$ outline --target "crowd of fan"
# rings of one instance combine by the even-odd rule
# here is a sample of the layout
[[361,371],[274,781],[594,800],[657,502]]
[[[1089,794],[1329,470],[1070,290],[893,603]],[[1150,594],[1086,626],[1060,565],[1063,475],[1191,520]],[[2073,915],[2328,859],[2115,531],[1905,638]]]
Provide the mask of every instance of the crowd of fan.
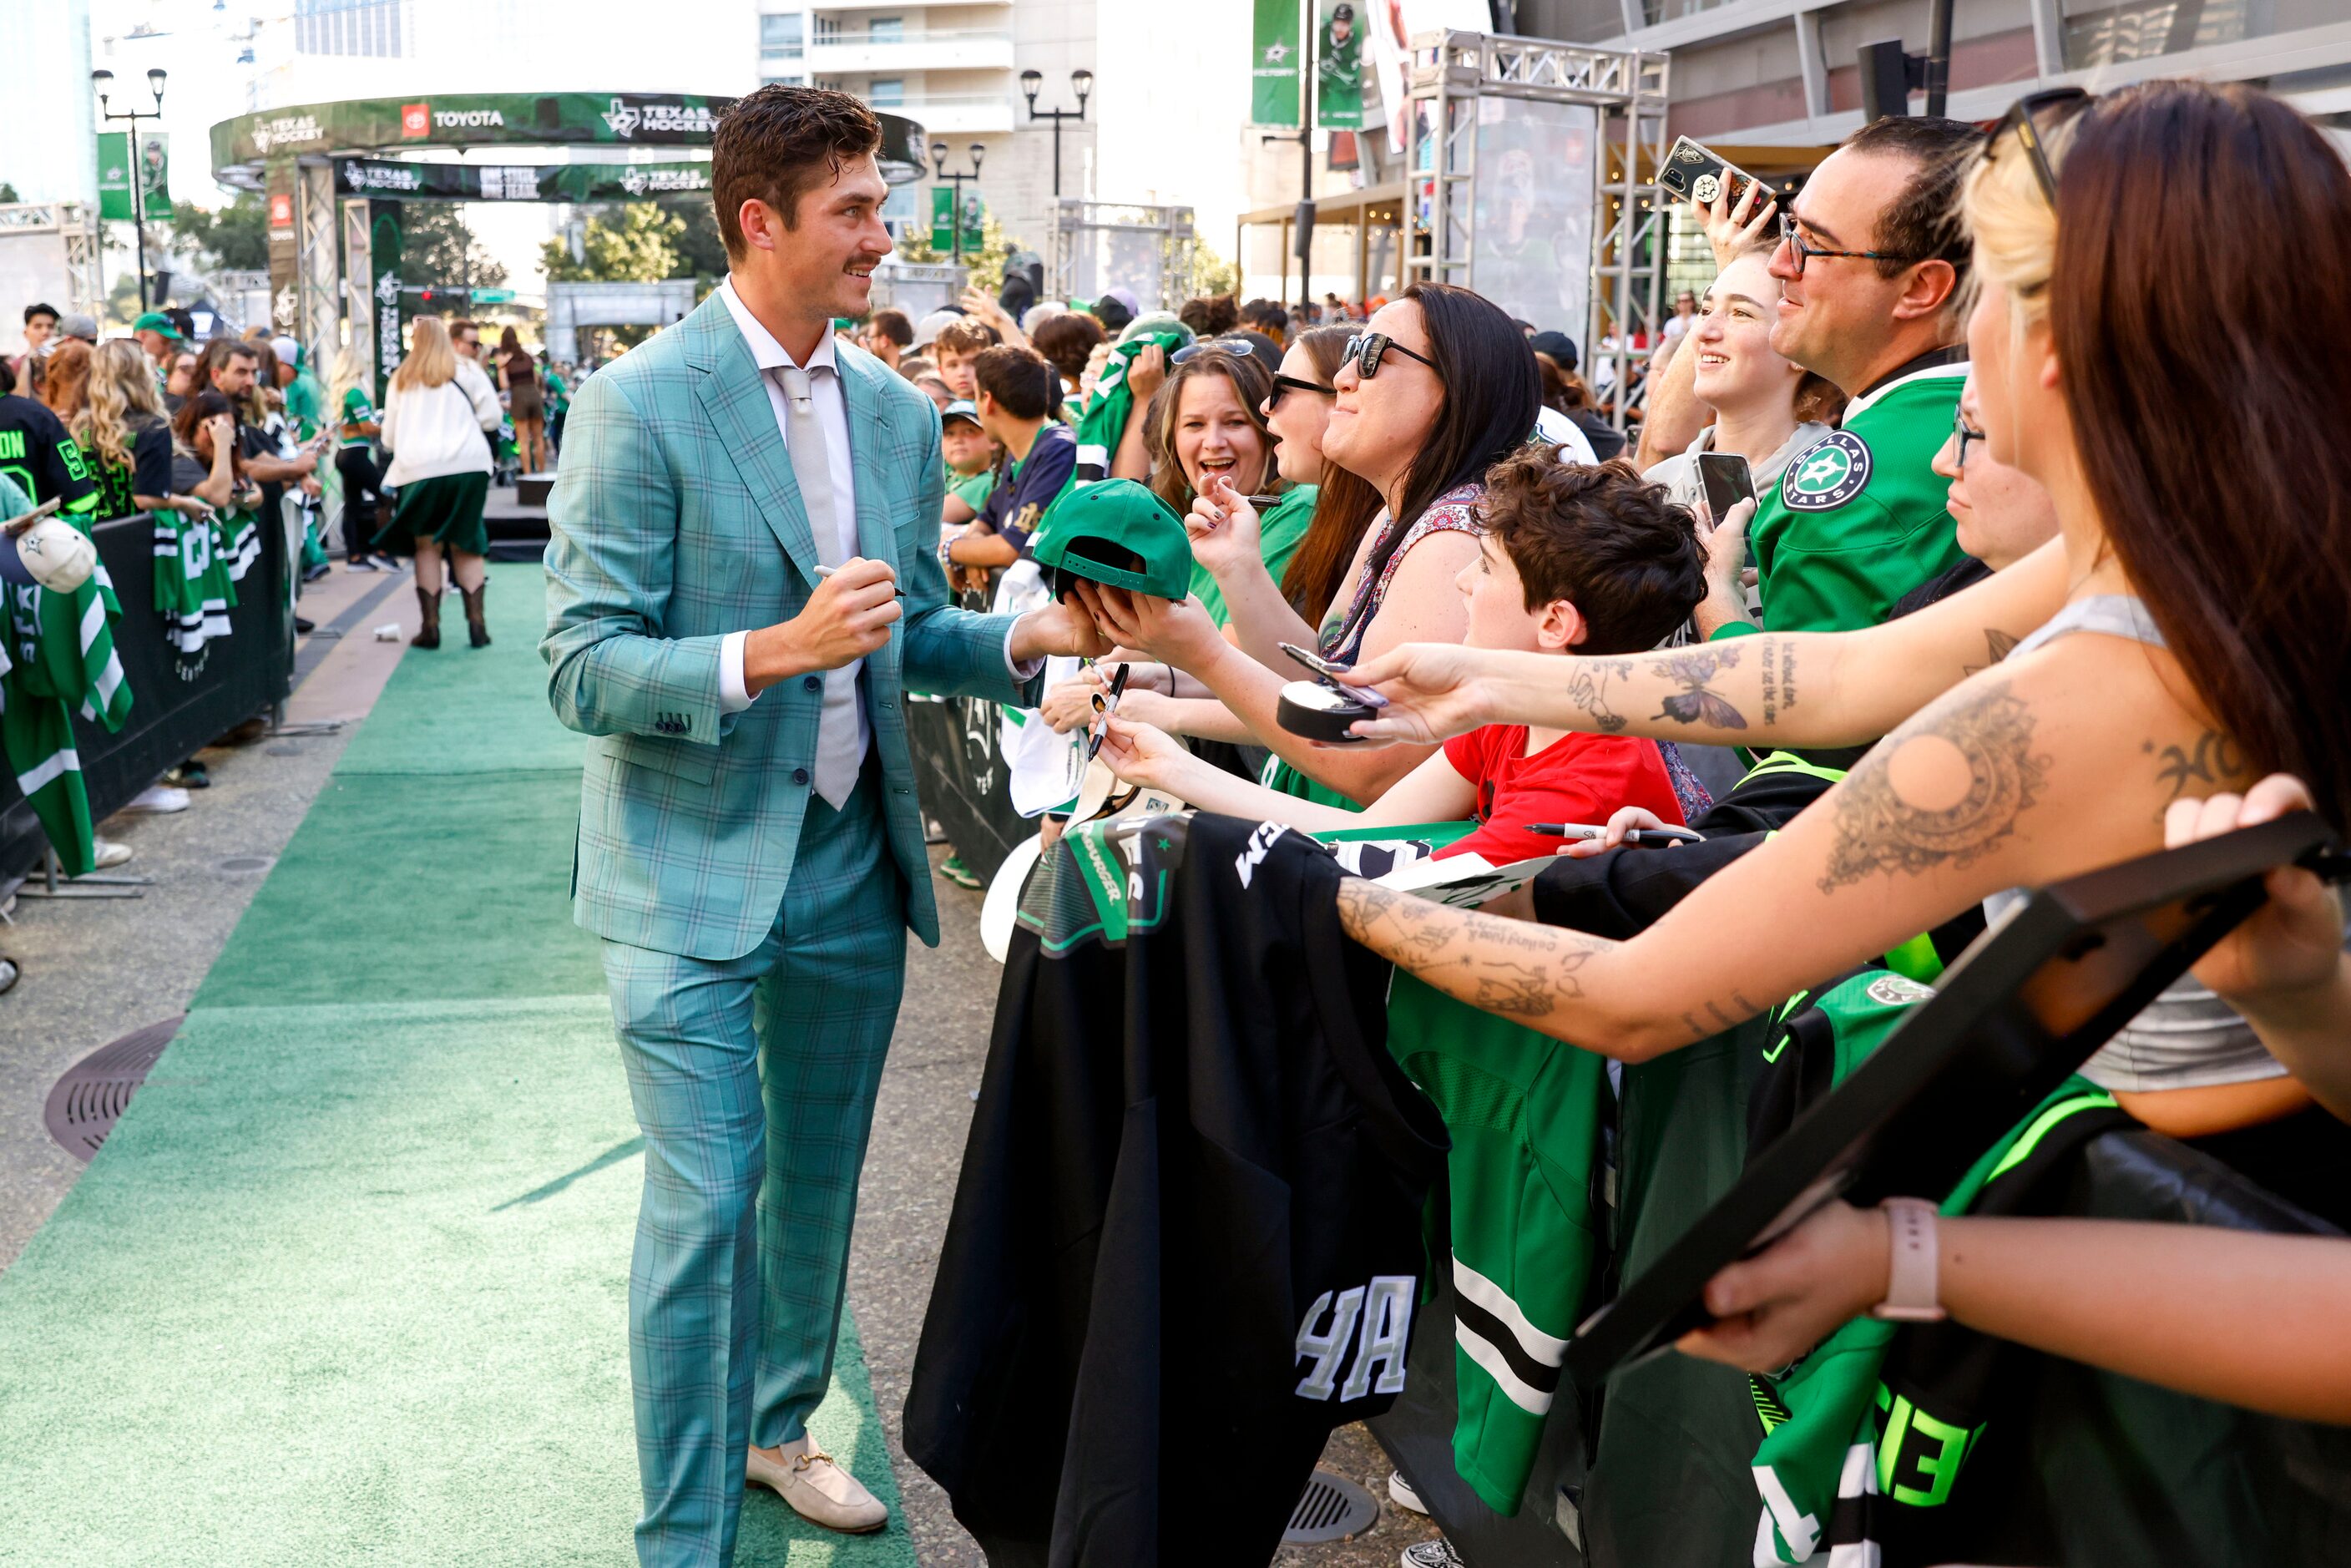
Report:
[[[959,588],[999,593],[1073,486],[1133,479],[1186,523],[1195,573],[1185,599],[1077,587],[1117,653],[1058,671],[1040,713],[1058,731],[1097,726],[1118,776],[1207,809],[1321,831],[1473,820],[1450,853],[1560,857],[1527,888],[1470,914],[1349,881],[1340,908],[1351,935],[1448,994],[1609,1058],[1625,1098],[1690,1046],[1824,995],[1843,977],[1932,977],[2025,889],[2313,804],[2339,828],[2351,819],[2350,468],[2336,346],[2351,340],[2351,287],[2332,272],[2298,295],[2275,287],[2278,257],[2332,255],[2351,238],[2351,175],[2317,130],[2258,89],[2162,82],[2027,100],[1994,132],[1944,120],[1886,119],[1855,134],[1782,210],[1760,190],[1702,210],[1717,276],[1683,298],[1646,367],[1637,451],[1629,455],[1564,334],[1534,331],[1468,289],[1418,283],[1393,298],[1295,310],[1212,298],[1144,315],[1127,297],[1010,313],[979,294],[917,323],[885,309],[857,338],[932,395],[946,426],[946,559]],[[1953,1199],[1939,1236],[1939,1310],[1974,1331],[2211,1399],[2297,1419],[2351,1423],[2351,1367],[2336,1320],[2351,1289],[2351,1249],[2335,1240],[2074,1219],[1964,1218]],[[2351,975],[2341,906],[2307,872],[2278,873],[2271,904],[2086,1064],[2085,1092],[2282,1197],[2325,1229],[2351,1217]],[[1888,1298],[1894,1243],[1886,1216],[1834,1203],[1708,1290],[1716,1322],[1682,1349],[1764,1374],[1786,1367]],[[1362,747],[1315,745],[1278,722],[1289,643],[1315,650],[1390,700]],[[1706,454],[1743,458],[1759,499],[1714,515],[1698,468]],[[1756,1561],[1801,1561],[1820,1540],[1799,1511],[1766,1529]],[[1695,828],[1703,841],[1656,851],[1627,837],[1653,827]],[[1557,825],[1606,829],[1571,844]]]

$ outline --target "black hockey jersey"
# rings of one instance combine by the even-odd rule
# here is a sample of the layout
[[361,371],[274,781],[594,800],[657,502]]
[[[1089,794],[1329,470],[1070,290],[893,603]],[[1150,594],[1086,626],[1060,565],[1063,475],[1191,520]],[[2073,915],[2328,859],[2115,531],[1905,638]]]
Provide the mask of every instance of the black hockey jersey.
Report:
[[1333,904],[1342,868],[1311,839],[1275,825],[1198,814],[1090,825],[1066,835],[1031,877],[1006,967],[987,1062],[912,1379],[904,1426],[906,1452],[941,1484],[992,1563],[1144,1568],[1161,1562],[1267,1563],[1332,1428],[1385,1410],[1403,1385],[1413,1319],[1425,1285],[1424,1202],[1447,1148],[1443,1122],[1387,1055],[1384,1008],[1388,966],[1343,936]]

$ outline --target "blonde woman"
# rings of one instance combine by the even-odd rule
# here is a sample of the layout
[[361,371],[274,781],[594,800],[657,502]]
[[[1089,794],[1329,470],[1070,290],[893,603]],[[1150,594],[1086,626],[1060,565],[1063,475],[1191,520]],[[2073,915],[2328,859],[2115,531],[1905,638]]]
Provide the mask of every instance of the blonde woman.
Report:
[[[146,356],[134,340],[120,339],[100,345],[89,355],[86,394],[68,420],[68,429],[90,465],[99,499],[98,521],[113,520],[141,512],[208,515],[210,507],[192,495],[172,493],[173,444],[172,432]],[[171,521],[159,517],[159,528]]]
[[398,505],[381,542],[393,554],[413,553],[422,620],[413,646],[429,649],[440,646],[439,611],[444,550],[464,600],[471,645],[477,648],[490,643],[484,613],[486,537],[483,516],[493,457],[486,433],[496,429],[503,417],[496,392],[477,363],[457,354],[443,320],[427,315],[415,321],[408,354],[391,379],[380,438],[392,457],[382,482],[399,491]]
[[325,416],[336,432],[335,465],[340,486],[342,532],[350,571],[375,571],[390,562],[380,562],[375,543],[382,476],[371,447],[380,432],[380,421],[367,387],[369,367],[356,344],[345,344],[333,362]]

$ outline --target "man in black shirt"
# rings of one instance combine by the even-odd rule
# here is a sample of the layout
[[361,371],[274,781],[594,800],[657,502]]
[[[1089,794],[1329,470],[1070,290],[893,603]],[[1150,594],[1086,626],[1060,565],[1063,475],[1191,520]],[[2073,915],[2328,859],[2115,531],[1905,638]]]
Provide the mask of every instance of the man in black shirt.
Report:
[[[246,474],[262,487],[260,519],[265,528],[284,528],[284,512],[280,504],[286,486],[312,476],[319,457],[314,450],[290,459],[279,455],[277,443],[266,431],[241,416],[238,437]],[[258,357],[249,344],[219,339],[209,345],[202,366],[210,386],[230,399],[241,412],[252,407]],[[298,615],[295,619],[295,632],[305,634],[314,629],[311,622]]]

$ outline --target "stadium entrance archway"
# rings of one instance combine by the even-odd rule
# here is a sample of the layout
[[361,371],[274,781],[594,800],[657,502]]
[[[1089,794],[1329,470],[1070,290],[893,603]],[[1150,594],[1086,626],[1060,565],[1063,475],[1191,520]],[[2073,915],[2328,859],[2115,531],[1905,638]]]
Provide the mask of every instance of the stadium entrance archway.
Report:
[[[272,314],[278,329],[298,337],[315,363],[349,335],[367,356],[377,393],[402,353],[400,204],[411,201],[581,203],[624,202],[709,189],[708,149],[729,97],[656,93],[495,93],[350,100],[259,111],[221,121],[211,130],[212,172],[222,183],[267,194]],[[924,130],[903,117],[879,112],[884,133],[878,161],[892,185],[914,183],[924,174]],[[486,151],[507,152],[516,162],[437,162],[414,155]]]

